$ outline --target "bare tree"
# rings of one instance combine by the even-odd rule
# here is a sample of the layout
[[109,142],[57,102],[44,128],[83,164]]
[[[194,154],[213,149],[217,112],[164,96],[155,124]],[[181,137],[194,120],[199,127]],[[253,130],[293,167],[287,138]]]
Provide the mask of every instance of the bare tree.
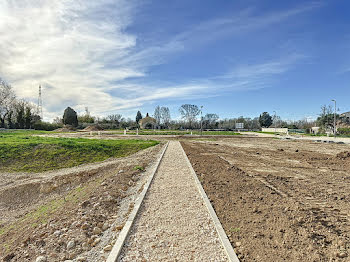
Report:
[[5,120],[9,113],[12,115],[11,111],[12,111],[13,104],[16,98],[14,91],[13,92],[12,87],[0,78],[0,127],[4,128],[5,126]]
[[161,107],[160,110],[161,120],[162,124],[166,125],[167,127],[168,125],[169,124],[171,120],[170,111],[168,107]]
[[220,117],[216,114],[208,113],[210,114],[206,114],[203,119],[203,123],[206,128],[211,127],[209,128],[214,128],[216,123],[219,118]]
[[53,123],[58,125],[63,123],[63,119],[59,117],[57,117],[53,119]]
[[111,114],[113,115],[109,115],[107,118],[112,122],[110,123],[115,123],[118,128],[119,128],[119,126],[122,120],[122,115],[120,114]]
[[156,121],[156,122],[159,126],[161,122],[161,109],[158,105],[155,109],[154,114],[153,116]]
[[113,114],[111,115],[110,115],[107,117],[110,121],[118,123],[121,121],[122,117],[122,115],[120,114]]
[[196,121],[196,117],[199,115],[200,111],[200,110],[197,105],[185,104],[184,104],[180,107],[179,111],[181,115],[182,118],[187,121],[188,124],[191,129],[192,127],[192,123]]

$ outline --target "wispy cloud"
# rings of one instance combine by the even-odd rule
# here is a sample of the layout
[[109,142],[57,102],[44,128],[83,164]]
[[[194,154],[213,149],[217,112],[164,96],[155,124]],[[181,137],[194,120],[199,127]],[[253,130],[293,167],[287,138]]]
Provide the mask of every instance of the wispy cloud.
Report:
[[[134,84],[120,85],[116,87],[119,92],[123,90],[132,90],[131,94],[126,95],[125,99],[120,99],[112,110],[128,109],[131,105],[136,106],[140,106],[146,103],[152,102],[164,99],[191,99],[212,97],[224,94],[226,92],[249,90],[255,90],[265,88],[275,81],[282,74],[293,68],[296,64],[305,59],[304,55],[292,54],[282,58],[276,59],[266,62],[252,64],[242,65],[233,68],[225,74],[201,79],[192,79],[183,84],[174,85],[168,84],[163,84],[162,87],[156,87],[161,84],[148,85],[142,84],[143,85]],[[112,108],[106,108],[107,111]],[[113,90],[112,87],[109,91]]]
[[225,74],[214,78],[218,79],[238,79],[250,81],[258,81],[263,82],[288,71],[292,68],[299,62],[305,59],[306,57],[305,55],[297,54],[289,54],[284,57],[277,59],[272,60],[261,63],[249,64],[242,64],[233,68],[232,70]]
[[216,41],[221,38],[233,35],[237,35],[251,32],[263,28],[284,22],[293,17],[321,7],[324,4],[320,2],[311,2],[301,6],[299,6],[288,10],[276,11],[269,13],[259,14],[255,8],[248,8],[233,14],[229,17],[214,19],[200,23],[179,34],[174,37],[173,41],[191,44],[201,44]]
[[153,83],[147,78],[149,67],[164,63],[169,55],[186,50],[189,41],[211,41],[225,35],[259,28],[270,25],[317,7],[317,4],[310,4],[301,8],[260,16],[255,15],[253,10],[247,10],[230,18],[211,20],[198,25],[174,37],[146,47],[139,48],[137,35],[128,33],[127,29],[135,18],[134,13],[140,3],[135,0],[101,0],[97,1],[75,0],[1,0],[0,5],[0,75],[13,85],[19,97],[35,100],[37,96],[37,88],[40,83],[43,87],[45,114],[50,119],[69,105],[82,111],[87,105],[97,114],[140,107],[146,103],[163,99],[173,99],[190,97],[213,96],[217,95],[219,90],[236,90],[256,88],[256,81],[284,73],[297,60],[288,62],[274,61],[264,62],[253,65],[238,65],[225,75],[215,76],[211,78],[187,80],[180,83]]

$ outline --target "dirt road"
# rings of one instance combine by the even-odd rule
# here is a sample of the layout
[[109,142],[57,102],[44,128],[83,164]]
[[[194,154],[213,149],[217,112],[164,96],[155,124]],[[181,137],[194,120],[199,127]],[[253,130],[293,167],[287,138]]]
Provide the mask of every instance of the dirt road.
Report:
[[286,141],[268,138],[252,138],[236,137],[221,139],[215,141],[183,142],[183,146],[217,213],[241,261],[348,261],[350,244],[350,174],[350,145],[323,144],[306,141]]

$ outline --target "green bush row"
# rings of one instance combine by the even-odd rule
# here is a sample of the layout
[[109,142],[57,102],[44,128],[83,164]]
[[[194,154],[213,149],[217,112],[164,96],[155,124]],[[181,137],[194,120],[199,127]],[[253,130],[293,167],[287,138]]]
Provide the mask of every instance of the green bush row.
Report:
[[39,130],[52,131],[61,127],[63,126],[59,124],[54,124],[46,122],[38,121],[34,123],[33,127],[35,130]]
[[339,134],[344,135],[350,135],[350,128],[338,128],[337,131]]

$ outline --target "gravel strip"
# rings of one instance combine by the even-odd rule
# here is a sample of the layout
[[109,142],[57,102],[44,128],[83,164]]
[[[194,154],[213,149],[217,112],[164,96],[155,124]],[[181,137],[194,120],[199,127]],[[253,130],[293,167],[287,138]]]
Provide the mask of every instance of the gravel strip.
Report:
[[120,257],[119,261],[228,261],[212,221],[203,200],[187,165],[179,142],[172,141],[169,145],[161,163],[158,171],[141,207],[140,212],[136,220]]

